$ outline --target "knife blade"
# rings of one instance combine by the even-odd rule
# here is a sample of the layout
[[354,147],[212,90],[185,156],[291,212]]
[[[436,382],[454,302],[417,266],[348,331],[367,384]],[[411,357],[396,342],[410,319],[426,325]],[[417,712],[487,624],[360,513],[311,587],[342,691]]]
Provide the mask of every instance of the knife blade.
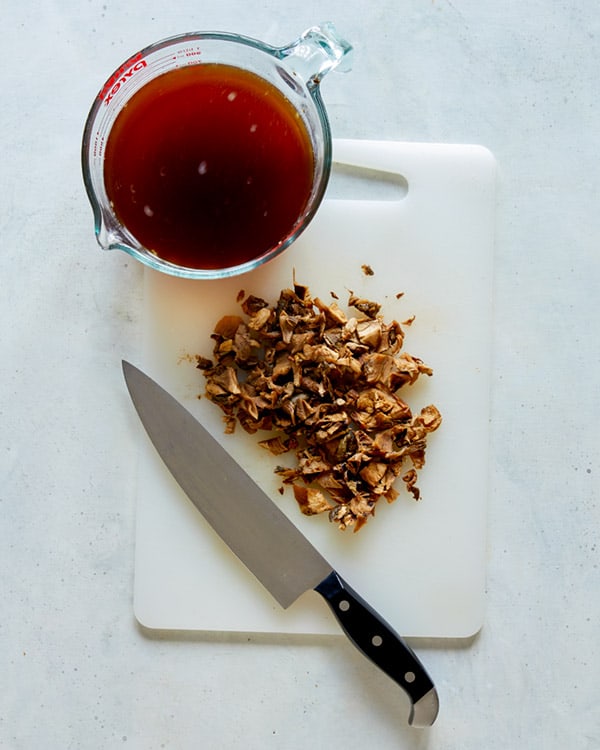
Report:
[[324,558],[288,518],[190,412],[160,385],[129,362],[122,361],[123,373],[132,402],[147,433],[162,460],[191,501],[213,529],[257,578],[283,608],[287,608],[303,593],[312,589],[322,596],[350,641],[367,657],[405,691],[411,702],[408,724],[415,727],[430,727],[437,717],[439,706],[437,690],[420,660],[408,645],[342,577]]

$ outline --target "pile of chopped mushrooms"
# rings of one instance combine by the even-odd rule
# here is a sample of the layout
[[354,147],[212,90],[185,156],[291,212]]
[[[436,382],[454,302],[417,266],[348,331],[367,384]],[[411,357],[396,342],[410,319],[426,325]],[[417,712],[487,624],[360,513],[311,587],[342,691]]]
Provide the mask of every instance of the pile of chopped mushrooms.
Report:
[[227,433],[233,433],[238,422],[249,434],[267,430],[273,434],[259,444],[276,456],[293,450],[297,460],[293,468],[278,466],[275,470],[285,485],[291,485],[300,510],[307,515],[324,513],[343,530],[351,526],[357,532],[373,514],[380,498],[392,503],[399,494],[393,485],[400,475],[408,491],[418,501],[417,472],[424,465],[427,435],[441,425],[441,416],[435,405],[426,406],[415,416],[399,395],[400,388],[433,371],[420,360],[402,350],[404,334],[399,322],[384,323],[379,304],[349,294],[348,308],[356,311],[355,315],[344,313],[335,300],[329,304],[312,298],[307,287],[294,283],[293,288],[283,290],[274,306],[255,296],[238,297],[244,316],[230,315],[223,317],[214,327],[214,360],[197,356],[197,366],[206,377],[206,396],[223,410]]

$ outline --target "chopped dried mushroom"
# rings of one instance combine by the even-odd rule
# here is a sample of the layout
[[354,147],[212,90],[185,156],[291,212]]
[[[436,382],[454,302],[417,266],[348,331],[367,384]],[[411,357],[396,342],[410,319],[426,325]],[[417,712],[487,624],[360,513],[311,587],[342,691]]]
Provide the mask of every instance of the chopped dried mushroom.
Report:
[[328,304],[311,296],[307,287],[297,284],[282,291],[275,306],[256,296],[237,295],[246,319],[236,315],[225,316],[215,324],[213,360],[198,356],[197,365],[206,377],[206,396],[222,409],[227,432],[231,434],[239,423],[250,435],[266,429],[272,436],[258,443],[275,456],[295,451],[295,467],[278,466],[275,471],[285,485],[291,485],[300,510],[307,515],[324,513],[341,529],[360,529],[373,514],[380,498],[391,504],[399,495],[394,485],[400,477],[409,493],[418,501],[417,470],[424,466],[427,436],[441,425],[441,414],[434,405],[425,406],[416,416],[398,393],[402,387],[433,371],[421,360],[403,351],[403,329],[397,321],[386,323],[380,313],[380,304],[349,294],[348,306],[359,313],[344,312],[335,300]]

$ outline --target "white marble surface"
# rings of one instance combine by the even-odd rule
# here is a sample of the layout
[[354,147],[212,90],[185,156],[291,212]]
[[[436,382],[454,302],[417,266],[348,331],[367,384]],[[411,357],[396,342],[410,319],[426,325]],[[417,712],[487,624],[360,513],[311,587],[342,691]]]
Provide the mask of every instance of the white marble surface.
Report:
[[[600,618],[598,336],[600,121],[598,72],[600,19],[596,2],[452,0],[336,0],[293,4],[223,0],[218,3],[93,0],[21,0],[4,4],[1,126],[0,312],[3,323],[0,363],[0,614],[0,747],[12,750],[137,747],[141,750],[204,748],[388,748],[461,750],[574,747],[589,750],[600,747],[598,622]],[[134,459],[136,427],[122,385],[119,360],[139,353],[142,269],[123,255],[103,253],[95,247],[90,212],[80,178],[79,141],[87,109],[106,75],[132,52],[154,40],[189,29],[230,29],[279,44],[324,18],[334,20],[357,49],[353,73],[325,80],[322,88],[336,136],[484,144],[499,162],[487,616],[483,630],[471,643],[426,642],[417,646],[440,687],[441,713],[432,730],[414,731],[406,726],[407,703],[343,638],[251,637],[228,635],[151,637],[136,626],[131,610],[134,528]]]

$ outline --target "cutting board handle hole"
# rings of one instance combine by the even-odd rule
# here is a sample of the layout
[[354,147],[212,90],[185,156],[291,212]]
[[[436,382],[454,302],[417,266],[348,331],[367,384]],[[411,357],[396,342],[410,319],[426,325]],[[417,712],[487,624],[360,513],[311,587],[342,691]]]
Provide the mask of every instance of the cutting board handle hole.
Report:
[[327,190],[326,197],[330,199],[346,200],[381,201],[402,201],[408,193],[408,182],[404,176],[398,173],[358,166],[334,161]]

